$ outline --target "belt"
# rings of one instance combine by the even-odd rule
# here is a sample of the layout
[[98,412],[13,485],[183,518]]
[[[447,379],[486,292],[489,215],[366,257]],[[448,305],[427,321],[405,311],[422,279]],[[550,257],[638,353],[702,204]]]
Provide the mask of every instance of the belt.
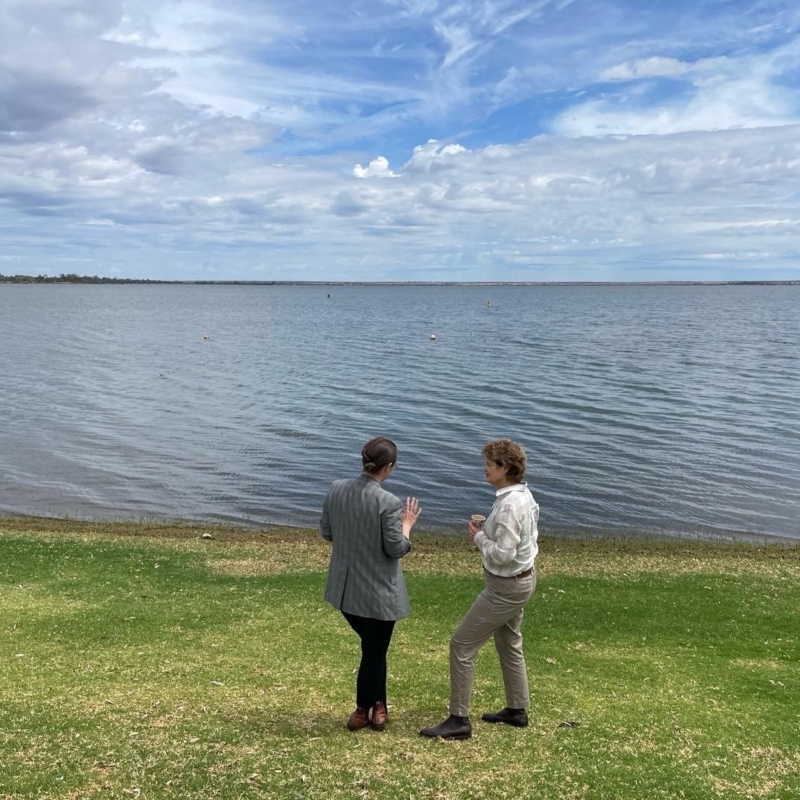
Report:
[[530,568],[512,577],[518,578],[522,578],[530,576],[532,573],[532,568]]
[[530,576],[533,572],[533,568],[530,568],[522,572],[515,575],[507,576],[501,576],[491,572],[484,567],[485,572],[490,575],[497,578],[509,579],[524,578]]

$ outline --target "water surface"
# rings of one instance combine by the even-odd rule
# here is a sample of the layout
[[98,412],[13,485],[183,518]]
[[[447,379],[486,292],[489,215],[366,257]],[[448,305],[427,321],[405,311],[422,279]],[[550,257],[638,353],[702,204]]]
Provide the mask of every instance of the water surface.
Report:
[[358,472],[362,442],[377,433],[393,437],[400,447],[399,467],[387,488],[420,496],[427,527],[451,526],[488,507],[493,496],[481,473],[480,447],[489,438],[505,436],[521,441],[530,453],[529,482],[541,506],[543,528],[639,529],[690,532],[730,531],[800,538],[800,290],[799,286],[391,287],[128,285],[0,285],[0,512],[97,517],[155,516],[314,525],[329,481]]

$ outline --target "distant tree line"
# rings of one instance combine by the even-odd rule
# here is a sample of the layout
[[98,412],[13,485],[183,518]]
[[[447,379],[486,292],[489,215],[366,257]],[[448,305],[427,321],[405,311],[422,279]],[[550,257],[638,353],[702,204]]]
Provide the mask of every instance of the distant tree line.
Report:
[[92,276],[83,276],[72,273],[53,276],[41,274],[37,276],[23,275],[4,275],[0,272],[0,283],[31,283],[40,284],[63,283],[98,284],[130,284],[153,283],[164,283],[168,281],[146,279],[123,278]]
[[636,282],[614,281],[534,281],[526,282],[482,281],[476,282],[442,281],[301,281],[282,280],[278,281],[219,280],[169,280],[88,276],[81,276],[73,273],[50,276],[41,274],[37,276],[23,275],[4,275],[0,272],[0,283],[45,284],[183,284],[210,285],[302,285],[321,286],[419,285],[438,286],[462,285],[501,286],[505,285],[552,286],[580,286],[637,285],[794,285],[800,284],[800,280],[744,280],[700,281],[640,281]]

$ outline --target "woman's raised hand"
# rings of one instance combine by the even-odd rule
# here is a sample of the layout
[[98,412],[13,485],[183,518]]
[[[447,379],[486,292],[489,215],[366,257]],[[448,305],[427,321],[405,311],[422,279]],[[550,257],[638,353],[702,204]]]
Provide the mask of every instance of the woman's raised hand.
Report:
[[416,498],[410,497],[405,500],[405,505],[402,512],[403,536],[409,537],[411,530],[418,519],[422,511]]

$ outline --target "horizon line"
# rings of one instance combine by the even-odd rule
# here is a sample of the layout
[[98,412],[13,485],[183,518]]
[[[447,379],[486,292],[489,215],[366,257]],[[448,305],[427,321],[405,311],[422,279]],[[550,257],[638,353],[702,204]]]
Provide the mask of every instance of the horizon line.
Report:
[[624,286],[647,285],[653,286],[688,285],[718,286],[723,285],[800,285],[800,278],[779,280],[763,279],[691,280],[647,280],[637,281],[627,280],[591,281],[587,280],[569,281],[524,281],[478,280],[473,281],[391,280],[376,281],[362,280],[293,280],[175,279],[81,276],[75,274],[55,276],[0,275],[0,284],[20,284],[35,283],[39,284],[68,283],[104,284],[113,283],[140,283],[170,285],[242,285],[267,286],[271,285],[288,286],[486,286]]

